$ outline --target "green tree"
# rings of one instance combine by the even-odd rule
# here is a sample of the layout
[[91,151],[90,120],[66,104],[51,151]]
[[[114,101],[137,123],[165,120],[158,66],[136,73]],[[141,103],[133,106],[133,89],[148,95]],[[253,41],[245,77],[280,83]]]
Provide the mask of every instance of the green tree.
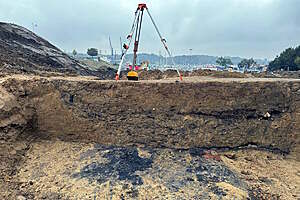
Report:
[[244,59],[237,65],[241,68],[246,68],[248,66],[247,59]]
[[300,70],[300,56],[297,56],[297,57],[294,62],[295,62],[296,66],[297,66],[297,70]]
[[269,70],[273,71],[278,70],[285,70],[296,71],[300,70],[299,61],[298,57],[300,57],[300,46],[299,46],[295,48],[289,48],[285,50],[271,62],[269,64]]
[[74,49],[72,52],[73,56],[76,57],[77,53],[78,52]]
[[217,64],[221,66],[227,67],[228,65],[232,65],[233,64],[231,60],[231,59],[223,57],[218,57],[216,61]]
[[255,60],[252,58],[250,59],[244,59],[237,65],[241,68],[243,68],[248,69],[257,64]]
[[94,48],[89,48],[87,51],[87,53],[88,55],[93,57],[98,55],[98,49]]

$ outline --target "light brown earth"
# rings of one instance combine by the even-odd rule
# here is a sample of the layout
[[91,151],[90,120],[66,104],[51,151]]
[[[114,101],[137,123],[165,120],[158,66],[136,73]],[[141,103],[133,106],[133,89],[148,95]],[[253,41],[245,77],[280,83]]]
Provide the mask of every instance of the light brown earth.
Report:
[[[95,145],[75,142],[51,141],[40,141],[32,144],[31,148],[27,152],[23,163],[17,166],[17,174],[9,178],[4,179],[9,182],[9,190],[2,188],[2,195],[7,198],[12,199],[19,195],[29,198],[40,199],[130,199],[231,199],[295,199],[299,198],[300,171],[299,166],[300,162],[279,154],[275,154],[270,152],[247,149],[236,151],[230,151],[214,153],[221,156],[221,161],[215,162],[224,165],[238,176],[240,181],[244,182],[247,186],[237,186],[227,180],[210,181],[209,183],[198,181],[196,174],[190,174],[185,171],[195,164],[190,162],[194,160],[190,153],[186,152],[179,153],[176,151],[168,149],[160,149],[153,161],[151,168],[136,173],[142,178],[143,184],[138,186],[134,185],[128,180],[117,180],[113,177],[109,178],[103,183],[98,183],[96,180],[88,178],[74,178],[72,175],[80,172],[83,168],[92,163],[96,163],[100,165],[109,161],[107,159],[93,154],[87,157],[82,156],[89,151],[93,151]],[[138,149],[139,156],[149,158],[151,155],[148,150]],[[218,195],[220,191],[224,192],[227,195]],[[218,189],[212,189],[214,184]],[[179,190],[173,189],[178,185]],[[182,180],[186,184],[180,183]]]
[[[140,72],[140,78],[146,81],[133,82],[123,81],[102,81],[98,79],[113,79],[115,71],[104,67],[98,68],[99,63],[79,63],[45,40],[24,28],[13,24],[0,23],[0,199],[132,199],[299,199],[300,153],[300,80],[286,78],[299,78],[298,73],[268,74],[246,74],[204,71],[183,72],[184,78],[183,83],[177,82],[177,72],[171,70],[164,72],[156,71]],[[253,77],[288,77],[283,79],[259,79]],[[98,77],[79,77],[78,75],[95,75]]]
[[183,83],[176,82],[176,78],[170,79],[134,82],[122,81],[101,81],[93,77],[46,77],[18,75],[0,77],[0,197],[6,199],[139,199],[298,199],[300,188],[299,130],[300,108],[300,80],[292,79],[227,78],[195,77],[185,78]]

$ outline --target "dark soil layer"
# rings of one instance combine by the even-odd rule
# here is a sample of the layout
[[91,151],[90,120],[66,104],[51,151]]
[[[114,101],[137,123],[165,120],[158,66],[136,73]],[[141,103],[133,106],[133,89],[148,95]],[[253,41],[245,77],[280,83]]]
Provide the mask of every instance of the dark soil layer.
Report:
[[[34,121],[37,132],[41,132],[46,136],[54,136],[64,140],[94,142],[106,145],[142,145],[156,147],[183,148],[200,147],[234,148],[251,145],[289,153],[297,144],[300,123],[299,115],[300,83],[291,81],[241,82],[188,82],[184,83],[168,82],[121,82],[73,81],[61,78],[57,79],[33,79],[25,80],[9,79],[2,83],[3,87],[15,100],[26,114],[25,125],[29,120]],[[11,108],[12,112],[18,108]]]

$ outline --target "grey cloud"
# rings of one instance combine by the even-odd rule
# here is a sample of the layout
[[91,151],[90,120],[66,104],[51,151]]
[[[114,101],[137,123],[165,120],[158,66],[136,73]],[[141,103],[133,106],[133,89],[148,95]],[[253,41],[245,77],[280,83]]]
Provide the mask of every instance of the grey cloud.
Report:
[[[272,58],[286,47],[300,45],[300,1],[295,0],[186,0],[149,0],[147,3],[152,14],[166,39],[174,54],[188,54],[188,49],[192,48],[194,54],[224,55],[267,58]],[[74,1],[68,0],[64,1],[58,0],[45,1],[39,0],[16,0],[12,1],[0,0],[0,20],[14,22],[31,29],[31,22],[38,23],[37,33],[61,48],[69,51],[75,48],[82,52],[89,47],[94,46],[103,50],[108,50],[108,35],[112,37],[114,47],[119,51],[119,36],[125,37],[130,28],[138,0],[80,0]],[[146,16],[142,31],[141,46],[141,51],[157,53],[162,47],[148,16]]]

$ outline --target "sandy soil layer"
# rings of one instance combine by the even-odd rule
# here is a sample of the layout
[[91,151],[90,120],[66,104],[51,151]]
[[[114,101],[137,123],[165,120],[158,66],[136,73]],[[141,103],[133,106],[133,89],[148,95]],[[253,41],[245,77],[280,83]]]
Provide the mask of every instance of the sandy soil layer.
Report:
[[299,199],[300,163],[294,160],[286,158],[284,155],[276,154],[270,152],[247,149],[232,151],[220,152],[211,150],[195,149],[184,150],[164,149],[151,149],[134,147],[130,148],[105,146],[94,144],[75,143],[45,140],[33,143],[27,152],[22,163],[17,168],[14,176],[8,190],[0,194],[6,199],[13,199],[23,197],[30,199],[235,199]]
[[[209,77],[188,77],[181,85],[176,79],[154,80],[135,82],[119,81],[101,81],[94,77],[47,77],[16,75],[11,75],[0,78],[0,199],[190,199],[299,199],[300,184],[299,133],[299,80],[289,79],[268,79],[246,78],[217,79]],[[270,148],[270,144],[277,148]]]

